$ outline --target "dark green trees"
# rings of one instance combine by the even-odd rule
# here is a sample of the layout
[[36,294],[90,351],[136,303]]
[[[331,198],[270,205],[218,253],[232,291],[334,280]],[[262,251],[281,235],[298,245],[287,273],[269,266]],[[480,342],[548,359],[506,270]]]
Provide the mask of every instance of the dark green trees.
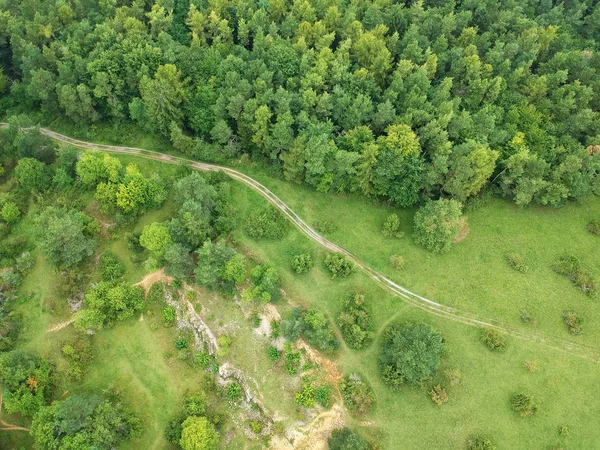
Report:
[[38,217],[38,231],[41,249],[52,262],[59,267],[69,267],[92,255],[96,244],[91,236],[94,229],[94,221],[79,211],[63,209],[55,207],[49,207]]
[[425,324],[411,324],[407,325],[393,325],[384,330],[383,345],[379,359],[380,368],[384,380],[389,387],[395,390],[406,384],[417,384],[435,375],[444,349],[444,341],[441,335]]

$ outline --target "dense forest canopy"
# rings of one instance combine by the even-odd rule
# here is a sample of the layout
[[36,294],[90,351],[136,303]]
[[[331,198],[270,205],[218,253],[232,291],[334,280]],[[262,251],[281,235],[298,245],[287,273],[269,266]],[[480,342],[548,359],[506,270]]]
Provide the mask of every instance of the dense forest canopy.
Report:
[[411,206],[427,198],[450,197],[463,202],[489,186],[521,205],[540,204],[557,206],[591,192],[600,193],[600,53],[600,4],[592,0],[479,0],[379,1],[301,0],[229,0],[0,0],[0,114],[40,109],[48,118],[60,114],[80,124],[134,121],[147,130],[170,138],[175,148],[195,158],[225,162],[242,154],[274,164],[286,179],[306,183],[321,191],[383,196],[400,206]]

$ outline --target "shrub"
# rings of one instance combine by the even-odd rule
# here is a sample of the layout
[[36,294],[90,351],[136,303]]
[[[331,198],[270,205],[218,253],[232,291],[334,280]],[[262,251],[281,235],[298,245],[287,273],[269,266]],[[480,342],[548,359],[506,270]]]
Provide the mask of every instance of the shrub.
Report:
[[537,411],[537,407],[534,402],[532,397],[522,393],[512,395],[511,401],[511,405],[513,410],[523,417],[528,416],[534,415]]
[[169,327],[173,326],[177,318],[176,311],[176,309],[172,306],[165,306],[162,311],[163,315],[163,318],[165,327]]
[[570,255],[563,255],[552,265],[554,271],[567,277],[576,286],[589,296],[595,295],[596,291],[596,282],[588,272],[583,269],[579,260],[577,257]]
[[250,420],[249,423],[250,428],[252,432],[256,434],[260,434],[263,431],[264,425],[262,422],[255,420]]
[[125,271],[125,267],[117,260],[116,256],[109,252],[105,252],[102,256],[102,260],[101,271],[103,280],[107,281],[111,281],[116,280],[120,278],[124,275]]
[[444,388],[440,385],[435,385],[430,391],[431,398],[433,402],[440,406],[448,401],[448,395],[446,389]]
[[207,404],[207,398],[205,392],[199,392],[199,393],[191,395],[186,398],[184,402],[184,410],[187,416],[200,416],[204,415],[206,410]]
[[593,221],[589,223],[588,224],[586,228],[589,232],[595,235],[600,235],[600,221]]
[[522,310],[520,313],[520,318],[523,323],[530,324],[535,324],[536,320],[533,316],[529,314],[526,310]]
[[291,264],[292,269],[297,273],[300,274],[309,272],[313,265],[312,257],[306,253],[302,253],[304,254],[299,254],[294,257]]
[[390,263],[394,269],[399,270],[400,270],[404,269],[406,262],[406,260],[404,256],[393,254],[390,258]]
[[441,253],[449,251],[454,240],[460,231],[461,223],[461,204],[455,200],[440,199],[433,201],[429,201],[422,207],[417,212],[414,217],[414,236],[415,242],[424,246],[429,250],[436,253]]
[[326,407],[329,403],[331,396],[331,388],[327,386],[320,386],[315,389],[314,394],[314,395],[316,402],[320,404],[321,406]]
[[346,256],[336,253],[330,253],[326,256],[325,263],[326,267],[332,275],[332,279],[339,277],[344,278],[351,274],[354,268],[353,264]]
[[570,432],[568,425],[561,425],[560,427],[559,425],[558,431],[561,436],[569,436]]
[[270,323],[271,332],[271,336],[273,339],[277,339],[280,335],[280,321],[274,320]]
[[467,444],[467,450],[496,450],[496,446],[488,439],[484,437],[480,436],[476,436],[468,439]]
[[243,392],[242,388],[240,384],[236,382],[235,382],[228,384],[226,388],[226,394],[227,398],[230,402],[234,403],[241,399]]
[[275,361],[279,360],[280,356],[280,352],[276,347],[272,346],[270,346],[267,352],[267,354],[270,360]]
[[228,336],[226,335],[222,335],[217,338],[217,344],[219,345],[218,356],[224,356],[228,354],[229,352],[229,348],[232,343],[232,339]]
[[339,229],[338,224],[330,220],[324,219],[325,220],[321,220],[313,225],[315,229],[324,234],[329,234],[333,233]]
[[369,450],[369,444],[360,434],[348,428],[341,429],[334,429],[328,441],[329,450]]
[[370,310],[366,304],[364,295],[359,292],[352,292],[347,295],[342,312],[338,318],[338,321],[342,335],[348,346],[354,349],[361,349],[367,347],[371,342],[374,336],[373,325]]
[[315,402],[315,390],[307,379],[303,379],[303,384],[302,391],[295,393],[294,398],[296,403],[307,408],[313,407]]
[[392,325],[385,330],[383,337],[383,346],[379,359],[380,369],[384,380],[392,390],[396,390],[403,384],[417,384],[435,375],[444,347],[444,341],[441,335],[425,324],[412,324],[403,326],[397,325]]
[[344,401],[345,406],[352,412],[361,415],[365,415],[369,412],[375,401],[374,393],[370,386],[365,382],[359,374],[354,373],[344,377],[339,384],[339,388]]
[[323,351],[331,351],[339,349],[340,342],[334,332],[332,325],[327,317],[325,313],[315,308],[310,308],[302,312],[302,318],[304,325],[303,336],[309,344]]
[[195,356],[195,359],[194,364],[196,367],[203,368],[207,368],[210,364],[212,359],[211,355],[207,352],[203,351],[198,351]]
[[5,222],[9,223],[13,223],[17,221],[20,217],[21,213],[16,203],[9,201],[4,204],[1,210],[0,214]]
[[563,314],[563,322],[567,325],[569,333],[573,335],[577,335],[582,332],[582,328],[583,318],[576,313],[572,311],[568,311]]
[[178,349],[187,349],[189,344],[188,345],[188,341],[184,338],[180,337],[175,340],[175,347]]
[[492,351],[497,352],[502,352],[506,350],[507,346],[505,335],[499,331],[493,328],[489,328],[484,331],[483,337],[483,341],[488,348]]
[[250,214],[245,224],[244,229],[249,236],[254,239],[278,239],[283,237],[286,233],[288,229],[288,224],[284,216],[277,210],[270,206],[266,208]]
[[462,383],[463,375],[461,371],[459,369],[455,368],[449,368],[444,371],[444,375],[449,384],[453,386],[458,385]]
[[404,235],[404,233],[399,231],[400,225],[400,221],[398,215],[394,213],[389,215],[386,219],[383,224],[382,233],[385,237],[391,237],[402,238]]
[[512,253],[507,255],[507,261],[510,266],[511,267],[515,270],[521,273],[527,273],[529,269],[529,266],[525,263],[523,259],[519,254],[515,253]]
[[285,351],[285,358],[284,369],[288,374],[292,375],[296,374],[300,365],[300,356],[301,356],[299,352]]

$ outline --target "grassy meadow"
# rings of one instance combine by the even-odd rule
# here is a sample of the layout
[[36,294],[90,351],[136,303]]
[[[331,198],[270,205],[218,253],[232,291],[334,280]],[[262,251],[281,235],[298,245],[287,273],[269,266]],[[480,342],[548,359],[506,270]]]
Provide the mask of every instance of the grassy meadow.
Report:
[[[469,435],[488,435],[500,450],[567,448],[592,449],[600,439],[595,412],[600,409],[600,396],[594,395],[598,364],[545,346],[509,337],[506,353],[491,353],[481,342],[481,330],[430,315],[388,294],[359,271],[342,280],[332,280],[322,264],[327,252],[291,226],[283,240],[254,242],[239,226],[229,239],[255,261],[269,261],[278,268],[284,295],[274,305],[284,315],[295,305],[314,305],[324,310],[333,322],[340,314],[344,295],[353,288],[362,290],[371,304],[378,334],[391,322],[427,322],[445,337],[446,349],[437,379],[418,387],[392,392],[383,384],[377,369],[380,335],[369,348],[357,352],[343,345],[338,353],[329,356],[343,373],[361,372],[372,386],[378,399],[373,413],[365,418],[346,418],[386,449],[464,449]],[[433,255],[413,243],[411,236],[413,210],[399,210],[357,197],[318,193],[303,186],[288,183],[257,166],[241,165],[235,167],[262,182],[310,224],[329,221],[338,227],[326,236],[413,292],[482,317],[493,318],[517,328],[563,337],[598,348],[600,341],[600,314],[596,299],[588,297],[549,267],[565,251],[576,255],[591,273],[600,278],[599,238],[585,231],[589,220],[600,218],[600,199],[592,198],[560,208],[519,208],[497,198],[468,213],[469,235],[445,255]],[[173,357],[175,329],[150,329],[151,318],[137,316],[94,335],[95,357],[82,384],[67,384],[69,391],[116,387],[143,417],[144,436],[125,443],[124,448],[169,448],[164,436],[165,423],[177,412],[184,394],[202,383],[203,374]],[[269,342],[256,336],[241,309],[230,301],[202,290],[198,307],[212,328],[229,329],[233,339],[228,359],[257,381],[261,399],[269,410],[276,410],[291,421],[301,418],[293,401],[294,381],[265,357]],[[56,360],[61,368],[60,344],[74,333],[70,326],[49,337],[47,329],[70,318],[68,308],[53,299],[57,279],[52,267],[36,254],[36,264],[20,290],[31,295],[17,307],[27,316],[19,345]],[[102,242],[100,250],[111,250],[126,265],[126,280],[137,283],[146,272],[122,240],[126,231],[141,231],[144,225],[171,217],[174,207],[168,200],[160,210],[154,209]],[[80,138],[168,151],[167,146],[135,131],[107,139],[96,139],[103,129],[92,129]],[[233,193],[241,224],[250,212],[267,205],[264,198],[235,181]],[[434,384],[446,382],[443,373],[448,369],[457,369],[464,375],[461,383],[449,387],[449,402],[440,407],[431,401],[429,391]],[[510,395],[521,392],[533,395],[540,411],[533,417],[520,417],[510,410]],[[399,214],[405,238],[383,238],[380,226],[391,211]],[[133,157],[118,156],[124,162],[135,162],[144,172],[153,171],[168,179],[177,168]],[[571,337],[561,318],[564,310],[574,310],[585,318],[583,335]],[[292,256],[306,252],[312,254],[315,267],[307,274],[297,275],[290,268]],[[515,271],[506,262],[507,253],[519,253],[530,267],[526,275]],[[13,448],[29,445],[28,437],[0,431],[0,440]],[[407,262],[405,270],[395,271],[388,262],[391,254],[403,255]],[[38,212],[34,203],[18,232],[31,235],[30,220]],[[263,443],[233,440],[226,448],[262,448]],[[93,201],[86,212],[107,224],[114,219],[94,210]],[[525,310],[536,322],[524,325],[519,316]],[[58,131],[70,132],[66,123],[49,124]],[[524,363],[533,361],[538,369],[530,373]],[[568,426],[568,437],[559,433],[560,426]]]

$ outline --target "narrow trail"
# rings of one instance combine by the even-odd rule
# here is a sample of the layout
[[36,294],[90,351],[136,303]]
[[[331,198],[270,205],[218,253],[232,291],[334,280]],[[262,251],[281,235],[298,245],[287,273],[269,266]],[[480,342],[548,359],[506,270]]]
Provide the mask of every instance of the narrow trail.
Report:
[[[593,347],[573,342],[568,339],[557,336],[531,331],[524,331],[494,319],[484,317],[433,301],[410,291],[391,280],[365,263],[348,251],[320,235],[287,205],[266,187],[247,175],[227,167],[199,162],[184,158],[138,148],[91,143],[66,136],[45,128],[40,128],[41,133],[53,139],[81,149],[131,155],[171,164],[183,164],[197,170],[206,171],[221,171],[256,191],[284,214],[300,231],[319,244],[331,251],[345,255],[350,260],[363,272],[385,290],[394,295],[401,298],[404,302],[437,316],[446,318],[469,326],[494,328],[516,338],[540,344],[558,351],[564,352],[596,362],[600,362],[600,351]],[[0,128],[6,128],[8,124],[0,122]]]

